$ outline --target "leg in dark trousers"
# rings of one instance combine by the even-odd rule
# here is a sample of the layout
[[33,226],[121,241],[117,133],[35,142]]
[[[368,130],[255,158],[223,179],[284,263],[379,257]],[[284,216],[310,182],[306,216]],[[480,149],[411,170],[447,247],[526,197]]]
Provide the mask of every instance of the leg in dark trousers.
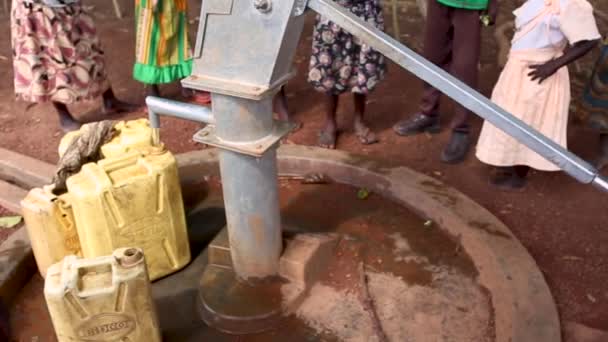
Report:
[[[424,56],[433,63],[447,70],[456,77],[473,88],[477,87],[478,67],[481,38],[481,25],[479,17],[480,11],[462,9],[445,6],[435,1],[428,1],[427,24],[425,38]],[[439,116],[440,92],[429,84],[425,84],[419,113],[410,118],[397,123],[394,128],[399,135],[412,135],[425,132],[435,133],[439,131]],[[454,118],[450,126],[454,133],[441,155],[441,161],[448,163],[461,163],[465,158],[470,146],[468,117],[470,112],[456,103],[455,107]]]
[[[428,1],[424,48],[423,54],[426,59],[447,70],[451,61],[453,37],[454,31],[451,20],[453,8],[442,5],[435,1]],[[439,124],[439,106],[441,93],[429,84],[424,83],[423,88],[423,93],[420,105],[420,112],[409,118],[399,121],[393,128],[398,135],[407,136],[414,135],[425,132],[435,133],[439,133],[440,129]]]
[[[478,68],[480,56],[481,34],[480,13],[477,11],[458,9],[454,9],[452,19],[454,29],[454,33],[452,46],[452,58],[450,68],[450,73],[457,78],[476,90],[478,83]],[[468,133],[469,129],[468,118],[470,115],[470,111],[455,103],[454,118],[450,127],[456,131],[462,131]]]
[[[478,68],[481,39],[481,26],[479,16],[479,11],[447,7],[435,1],[429,1],[428,18],[434,18],[427,21],[424,56],[431,62],[447,70],[454,76],[473,88],[477,88],[478,78]],[[440,91],[425,83],[420,109],[422,114],[431,116],[439,114]],[[450,125],[453,130],[468,131],[468,123],[469,111],[456,103],[455,108],[454,119]]]
[[[425,34],[424,49],[424,57],[434,64],[448,70],[452,58],[454,30],[452,19],[454,8],[448,7],[441,4],[436,1],[428,1],[427,17]],[[436,89],[427,83],[424,83],[424,88],[420,108],[421,114],[428,116],[436,116],[440,114],[438,113],[441,93]]]

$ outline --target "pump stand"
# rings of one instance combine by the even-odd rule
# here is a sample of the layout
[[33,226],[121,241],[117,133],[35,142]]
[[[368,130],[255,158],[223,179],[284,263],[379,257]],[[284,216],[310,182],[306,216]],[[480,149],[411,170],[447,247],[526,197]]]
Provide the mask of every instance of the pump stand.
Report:
[[[183,81],[184,87],[212,92],[213,113],[207,108],[156,98],[147,98],[151,125],[155,130],[155,143],[159,143],[158,130],[160,126],[159,115],[169,115],[212,124],[195,135],[194,140],[220,148],[220,165],[227,221],[227,232],[211,244],[211,263],[204,272],[200,285],[201,313],[204,320],[213,327],[231,333],[251,333],[271,328],[280,316],[282,299],[278,289],[281,281],[278,276],[280,258],[283,248],[278,198],[276,144],[289,130],[290,126],[274,121],[272,111],[273,96],[293,75],[292,62],[303,27],[305,10],[309,8],[323,15],[409,71],[557,165],[568,174],[580,181],[608,192],[608,182],[589,164],[542,135],[477,92],[371,25],[361,20],[332,0],[203,0],[192,76]],[[229,257],[229,263],[213,259],[214,251]]]

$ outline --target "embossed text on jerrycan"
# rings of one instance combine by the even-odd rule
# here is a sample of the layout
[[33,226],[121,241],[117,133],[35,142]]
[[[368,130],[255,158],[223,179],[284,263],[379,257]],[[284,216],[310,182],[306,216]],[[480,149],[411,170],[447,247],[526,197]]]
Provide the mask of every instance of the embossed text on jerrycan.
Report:
[[60,261],[67,255],[81,255],[80,243],[75,224],[73,213],[68,194],[57,196],[52,193],[51,187],[32,189],[21,202],[22,212],[39,271],[44,278],[48,267]]
[[142,248],[145,254],[150,278],[154,280],[179,270],[190,261],[190,251],[176,160],[173,155],[162,147],[134,150],[118,157],[102,159],[97,163],[90,163],[83,166],[80,172],[67,180],[67,186],[70,196],[83,257],[90,258],[111,254],[114,249],[131,246]]
[[80,259],[75,256],[68,256],[62,262],[55,264],[48,269],[44,292],[49,311],[59,342],[73,342],[80,341],[95,342],[118,341],[141,342],[160,342],[161,340],[157,316],[151,294],[151,290],[142,250],[134,248],[125,248],[114,251],[113,255],[90,259]]

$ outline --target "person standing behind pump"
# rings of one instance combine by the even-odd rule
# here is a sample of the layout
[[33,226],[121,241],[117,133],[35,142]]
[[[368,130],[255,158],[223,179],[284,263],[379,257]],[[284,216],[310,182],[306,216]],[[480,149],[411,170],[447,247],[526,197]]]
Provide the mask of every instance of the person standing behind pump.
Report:
[[[378,52],[372,49],[357,38],[322,16],[318,16],[316,22],[313,34],[313,45],[308,80],[316,90],[326,94],[326,120],[324,126],[319,135],[319,146],[332,149],[336,147],[338,131],[336,118],[339,96],[349,91],[354,94],[355,110],[354,131],[361,144],[372,144],[378,142],[377,138],[363,120],[367,96],[378,84],[384,77],[386,70],[385,58]],[[334,0],[335,2],[349,10],[355,15],[382,30],[384,29],[381,0]]]
[[[191,75],[192,71],[192,55],[188,38],[187,0],[135,0],[136,28],[136,60],[133,70],[134,79],[148,85],[147,95],[160,96],[159,85],[175,82]],[[193,97],[195,102],[205,104],[210,102],[210,95],[205,92],[195,92]],[[191,96],[181,89],[186,96]]]
[[[478,77],[478,66],[480,57],[481,35],[481,29],[482,23],[479,17],[486,11],[491,25],[495,22],[498,10],[497,0],[428,0],[424,49],[423,56],[436,65],[448,69],[451,74],[473,88],[477,87]],[[395,124],[394,129],[397,134],[403,136],[411,136],[426,132],[433,133],[440,133],[440,91],[425,83],[419,112],[410,117]],[[459,104],[455,104],[454,117],[450,126],[452,133],[451,140],[441,153],[441,160],[446,163],[455,164],[464,161],[470,147],[470,130],[468,120],[471,112]]]
[[[571,96],[569,75],[567,65],[581,58],[596,46],[601,37],[593,15],[593,9],[587,0],[529,0],[515,11],[516,21],[516,33],[513,39],[508,61],[493,92],[492,99],[495,103],[560,145],[567,149],[567,127]],[[486,121],[483,126],[477,149],[477,157],[481,162],[497,167],[490,180],[493,185],[508,190],[522,188],[526,182],[526,176],[530,168],[545,171],[560,171],[558,167],[553,164]]]
[[73,116],[67,106],[71,104],[102,97],[102,109],[95,119],[100,120],[110,118],[110,116],[134,110],[136,106],[121,101],[116,98],[108,80],[104,52],[101,45],[93,18],[83,7],[80,0],[13,0],[11,15],[11,39],[13,56],[14,86],[16,98],[32,103],[51,102],[58,114],[61,128],[64,132],[77,130],[82,123]]

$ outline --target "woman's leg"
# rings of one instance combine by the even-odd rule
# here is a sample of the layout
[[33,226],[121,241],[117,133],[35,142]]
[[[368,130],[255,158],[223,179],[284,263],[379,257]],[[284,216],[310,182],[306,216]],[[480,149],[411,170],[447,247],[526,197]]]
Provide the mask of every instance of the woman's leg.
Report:
[[375,143],[379,142],[377,137],[366,124],[364,120],[364,115],[366,107],[366,100],[367,96],[363,94],[355,93],[354,96],[355,111],[354,124],[354,130],[356,135],[362,144],[366,145]]
[[319,135],[319,146],[330,149],[336,149],[337,133],[337,124],[336,117],[337,109],[339,101],[339,96],[332,94],[327,94],[326,107],[326,120],[324,126],[321,131]]
[[53,106],[57,112],[59,117],[61,127],[64,132],[68,132],[78,130],[82,124],[76,120],[71,114],[69,110],[65,104],[57,102],[52,102]]

